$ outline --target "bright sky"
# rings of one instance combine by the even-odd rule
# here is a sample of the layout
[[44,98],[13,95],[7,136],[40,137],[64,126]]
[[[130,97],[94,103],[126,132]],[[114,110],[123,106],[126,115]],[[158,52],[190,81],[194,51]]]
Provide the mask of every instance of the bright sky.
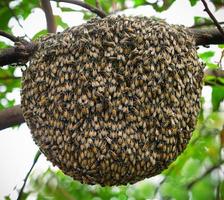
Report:
[[[34,143],[31,136],[30,131],[27,126],[24,124],[17,128],[10,128],[0,131],[0,158],[1,162],[0,167],[0,199],[9,194],[15,199],[18,195],[14,188],[20,189],[23,180],[31,165],[35,154],[38,148]],[[136,9],[129,9],[123,13],[127,15],[134,15],[155,16],[166,19],[167,22],[177,24],[182,24],[190,27],[193,23],[193,16],[197,15],[198,16],[207,17],[207,13],[203,12],[204,6],[199,2],[195,7],[191,7],[188,0],[177,0],[168,11],[160,13],[156,13],[150,6],[140,7]],[[17,36],[24,36],[24,32],[31,38],[36,33],[41,30],[45,29],[46,25],[44,13],[39,9],[35,9],[33,13],[24,21],[20,21],[24,28],[23,30],[16,21],[17,20],[12,19],[9,24],[13,29],[13,33]],[[54,13],[61,16],[65,22],[72,26],[78,25],[84,22],[81,13],[73,12],[61,13],[59,9],[56,8],[56,4],[52,2]],[[46,161],[45,157],[42,155],[37,164],[34,171],[40,173],[46,170],[50,166],[50,163]],[[224,17],[224,9],[215,12],[213,5],[209,4],[209,6],[219,21],[223,21]],[[210,107],[209,101],[211,92],[210,88],[207,87],[203,89],[203,95],[206,99],[206,108]],[[16,98],[16,103],[20,104],[20,92],[18,89],[8,96],[10,98]],[[215,62],[219,61],[220,51],[216,47],[212,47],[213,50],[216,50],[217,54],[214,61]],[[19,69],[15,72],[18,76],[22,76]],[[75,7],[70,4],[66,4],[67,7]],[[206,49],[200,49],[200,51],[204,51]],[[57,30],[61,31],[62,29]]]

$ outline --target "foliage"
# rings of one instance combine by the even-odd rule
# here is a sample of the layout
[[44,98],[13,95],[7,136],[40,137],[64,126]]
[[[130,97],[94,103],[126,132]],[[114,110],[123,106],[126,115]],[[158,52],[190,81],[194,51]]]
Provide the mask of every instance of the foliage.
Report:
[[[114,187],[102,187],[98,185],[93,186],[85,185],[73,180],[59,171],[53,171],[49,169],[44,173],[38,176],[33,174],[29,181],[29,187],[23,195],[23,199],[27,199],[27,197],[33,196],[40,200],[44,200],[53,199],[57,200],[66,199],[72,199],[86,200],[91,199],[98,200],[102,199],[121,200],[138,200],[158,198],[165,199],[224,199],[224,182],[223,175],[219,176],[219,170],[215,169],[197,182],[190,188],[188,187],[191,182],[202,175],[207,169],[216,164],[221,160],[221,151],[224,145],[224,132],[223,128],[224,120],[222,103],[224,99],[224,78],[218,78],[214,76],[205,76],[204,81],[209,84],[212,90],[210,103],[212,107],[210,111],[202,109],[198,121],[197,126],[190,143],[182,155],[163,172],[163,174],[158,176],[159,182],[152,179],[146,180],[133,185]],[[0,29],[11,33],[11,27],[8,26],[10,19],[15,18],[19,22],[26,19],[31,13],[33,9],[39,7],[39,1],[35,0],[31,1],[27,0],[14,1],[10,0],[0,0]],[[124,0],[99,0],[100,7],[107,13],[114,12],[132,7],[135,8],[139,6],[150,5],[158,12],[163,12],[171,7],[175,0],[152,1],[142,0],[131,0],[132,4],[128,3]],[[14,105],[14,100],[8,99],[7,94],[20,87],[20,77],[15,77],[15,68],[11,66],[0,69],[0,109]],[[213,59],[217,52],[210,49],[198,55],[205,63],[207,68],[216,69],[219,67]],[[88,11],[66,7],[57,4],[58,8],[63,12],[82,12],[84,20],[88,20],[95,15]],[[202,24],[211,24],[211,19],[194,16],[194,26],[199,26]],[[68,26],[59,15],[55,16],[57,25],[64,29]],[[211,0],[216,9],[218,9],[224,6],[224,0]],[[32,37],[35,39],[48,32],[45,30],[41,30]],[[4,41],[0,41],[0,48],[6,48],[8,43]],[[84,0],[91,5],[96,6],[96,0]],[[195,6],[200,0],[189,0],[191,6]],[[10,200],[10,195],[4,199]],[[202,105],[206,100],[202,98]],[[220,50],[224,45],[219,45]]]

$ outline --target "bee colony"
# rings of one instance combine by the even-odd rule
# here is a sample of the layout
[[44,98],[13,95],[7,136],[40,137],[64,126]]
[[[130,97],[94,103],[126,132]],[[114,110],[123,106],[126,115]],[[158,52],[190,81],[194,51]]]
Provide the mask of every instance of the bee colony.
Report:
[[30,62],[30,66],[24,71],[21,96],[22,96],[22,109],[24,117],[30,129],[34,139],[40,149],[53,164],[58,166],[64,173],[71,176],[75,179],[87,184],[118,185],[132,183],[161,173],[185,148],[191,137],[200,107],[200,96],[202,87],[203,71],[203,66],[198,59],[194,39],[184,26],[170,25],[163,21],[141,17],[110,16],[103,19],[94,19],[81,26],[70,28],[60,33],[47,35],[36,41],[38,47]]

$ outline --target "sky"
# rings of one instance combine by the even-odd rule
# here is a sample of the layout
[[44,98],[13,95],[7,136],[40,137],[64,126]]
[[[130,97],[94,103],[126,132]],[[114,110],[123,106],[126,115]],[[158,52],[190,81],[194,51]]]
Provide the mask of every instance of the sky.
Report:
[[[29,130],[25,123],[18,128],[10,128],[0,131],[0,162],[1,160],[0,169],[0,200],[6,195],[10,195],[14,200],[17,196],[16,190],[20,188],[26,175],[32,164],[33,160],[38,148],[33,141]],[[131,15],[138,16],[136,15],[151,17],[149,16],[154,16],[166,19],[167,23],[178,24],[182,24],[186,26],[190,26],[194,24],[193,16],[198,15],[196,16],[208,17],[206,12],[203,11],[204,8],[200,0],[195,7],[191,7],[188,0],[178,0],[166,11],[161,13],[157,13],[149,6],[140,7],[136,9],[129,9],[122,13],[126,15]],[[38,32],[46,28],[45,15],[41,9],[34,9],[31,15],[24,21],[20,21],[23,27],[22,29],[18,24],[15,19],[12,19],[9,24],[13,31],[13,34],[17,36],[24,36],[25,33],[30,39]],[[54,14],[60,15],[65,22],[71,26],[76,26],[84,23],[82,13],[72,12],[63,13],[56,7],[56,3],[53,2],[52,5]],[[35,174],[41,173],[48,169],[49,166],[52,167],[51,163],[46,160],[45,156],[41,155],[40,159],[34,169]],[[211,108],[210,102],[211,94],[211,89],[208,87],[204,87],[202,94],[205,98],[206,101],[205,106],[207,110]],[[16,99],[16,104],[20,104],[20,90],[18,88],[8,95],[8,99]],[[223,21],[224,17],[224,9],[220,10],[216,13],[212,4],[208,4],[211,10],[219,21]],[[214,46],[210,48],[216,51],[216,55],[213,61],[218,62],[221,52],[221,51]],[[21,76],[21,72],[19,68],[16,71],[16,76]],[[69,4],[61,4],[73,8],[79,8],[70,4]],[[209,49],[201,48],[200,47],[199,52],[207,51]],[[63,31],[60,27],[57,31]],[[1,36],[0,40],[4,40]]]

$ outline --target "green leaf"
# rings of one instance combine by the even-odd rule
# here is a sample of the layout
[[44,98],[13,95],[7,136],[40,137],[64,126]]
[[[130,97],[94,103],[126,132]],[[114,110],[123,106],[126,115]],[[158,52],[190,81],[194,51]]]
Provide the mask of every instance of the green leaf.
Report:
[[148,2],[145,0],[134,0],[134,7],[135,7],[146,4]]
[[11,200],[10,196],[5,196],[4,199],[7,200]]
[[60,7],[61,11],[64,12],[76,12],[76,10],[66,7]]
[[222,44],[218,45],[219,48],[223,49],[224,48],[224,44]]
[[64,22],[60,16],[56,15],[55,16],[56,24],[60,26],[64,29],[65,29],[69,27],[68,24]]
[[38,32],[33,36],[32,40],[35,40],[42,36],[47,34],[49,32],[45,29],[42,30]]
[[153,6],[153,7],[157,12],[161,12],[166,10],[176,1],[174,0],[163,0],[163,2],[162,6],[161,6],[157,4],[161,2],[159,1],[158,1],[155,3],[148,3]]
[[215,52],[213,51],[206,51],[206,52],[199,54],[199,56],[202,60],[206,62],[210,61],[210,60],[215,54]]
[[192,199],[202,200],[207,199],[211,199],[209,200],[215,199],[215,191],[214,179],[213,179],[209,176],[211,175],[207,176],[200,181],[196,183],[192,189]]
[[94,15],[94,14],[89,12],[83,11],[84,14],[83,19],[87,21],[87,20],[91,19]]
[[211,19],[203,17],[197,16],[195,16],[194,19],[194,24],[195,26],[200,25],[206,24],[205,25],[207,24],[209,25],[213,24],[213,21]]
[[191,6],[195,6],[196,4],[199,0],[190,0],[190,2]]
[[204,52],[200,54],[199,55],[200,58],[205,62],[207,67],[211,69],[214,69],[218,68],[218,65],[214,63],[211,62],[211,58],[214,57],[215,53],[214,51],[207,51],[205,52]]
[[219,110],[220,104],[224,99],[224,87],[222,86],[213,86],[212,89],[212,99],[213,111],[217,111]]

